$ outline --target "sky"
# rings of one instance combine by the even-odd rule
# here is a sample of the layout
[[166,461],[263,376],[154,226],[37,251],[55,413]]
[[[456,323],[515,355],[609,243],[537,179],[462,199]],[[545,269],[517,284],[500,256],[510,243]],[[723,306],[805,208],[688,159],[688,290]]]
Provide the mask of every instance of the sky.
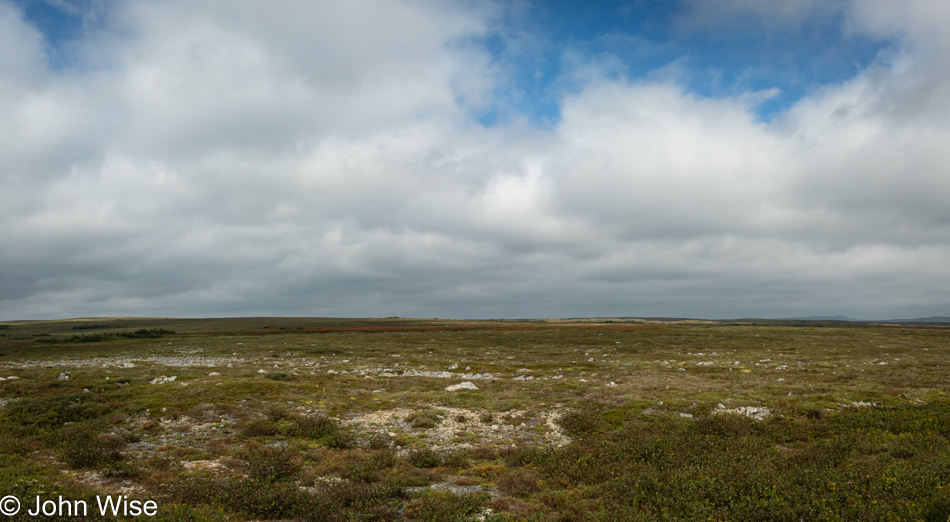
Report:
[[950,4],[943,0],[607,0],[596,2],[509,0],[0,0],[0,320],[106,316],[283,316],[480,318],[621,317],[769,318],[828,315],[873,319],[950,315],[950,75]]

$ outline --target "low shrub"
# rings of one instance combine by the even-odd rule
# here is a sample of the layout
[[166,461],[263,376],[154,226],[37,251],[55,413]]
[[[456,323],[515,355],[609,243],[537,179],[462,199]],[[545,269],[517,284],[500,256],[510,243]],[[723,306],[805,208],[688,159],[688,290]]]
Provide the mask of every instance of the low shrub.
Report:
[[437,451],[427,448],[423,448],[410,451],[408,458],[409,462],[414,466],[420,468],[431,468],[442,467],[463,468],[468,466],[468,455],[463,451]]
[[273,482],[291,479],[300,471],[302,464],[302,458],[299,453],[282,448],[276,448],[254,444],[250,444],[237,455],[244,463],[244,467],[249,477],[255,480]]
[[118,436],[96,436],[91,428],[81,425],[75,426],[68,426],[59,430],[58,457],[70,467],[79,469],[94,468],[121,461],[123,457],[121,451],[125,446],[125,442]]
[[427,409],[415,412],[407,417],[406,420],[413,428],[420,429],[430,429],[435,427],[442,422],[442,419],[445,415],[443,411],[432,408]]
[[575,438],[581,438],[600,431],[605,427],[605,423],[595,411],[585,408],[586,409],[572,410],[564,413],[558,421],[558,423],[565,432]]
[[500,477],[497,482],[498,488],[506,493],[522,497],[528,496],[541,490],[541,478],[539,474],[536,470],[528,468],[519,468],[510,470]]
[[481,493],[460,495],[446,491],[428,490],[407,504],[405,510],[406,517],[429,522],[453,522],[465,519],[481,512],[491,499],[490,495],[486,493]]

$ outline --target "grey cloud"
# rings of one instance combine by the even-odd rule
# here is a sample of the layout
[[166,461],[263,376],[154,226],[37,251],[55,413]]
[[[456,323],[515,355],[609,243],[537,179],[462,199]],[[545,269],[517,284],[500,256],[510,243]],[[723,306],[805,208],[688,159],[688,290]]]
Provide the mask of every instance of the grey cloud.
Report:
[[[579,92],[562,100],[563,121],[550,130],[532,128],[516,118],[505,126],[482,128],[469,116],[504,80],[482,51],[464,42],[490,27],[497,7],[430,2],[285,3],[283,14],[255,2],[134,2],[116,4],[79,46],[78,66],[55,72],[46,66],[39,38],[6,2],[0,6],[0,88],[11,95],[0,98],[0,182],[0,318],[108,315],[291,315],[467,317],[658,315],[719,317],[838,314],[862,317],[944,314],[950,263],[946,138],[950,78],[939,61],[949,49],[939,40],[922,38],[851,80],[815,93],[769,124],[753,117],[749,98],[703,99],[655,76],[635,83],[597,75],[597,63],[578,65]],[[854,30],[885,32],[869,15],[854,11]],[[914,35],[918,26],[908,21],[901,30]]]

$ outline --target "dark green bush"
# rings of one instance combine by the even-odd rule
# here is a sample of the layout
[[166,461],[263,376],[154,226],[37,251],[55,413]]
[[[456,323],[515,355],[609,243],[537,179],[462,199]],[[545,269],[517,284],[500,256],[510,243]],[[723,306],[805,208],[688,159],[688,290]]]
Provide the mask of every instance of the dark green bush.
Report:
[[58,458],[72,468],[96,468],[108,464],[115,463],[122,460],[121,450],[125,447],[125,442],[118,436],[96,436],[92,429],[83,425],[72,425],[59,430]]
[[433,468],[441,466],[442,460],[440,454],[433,450],[428,448],[423,448],[410,451],[408,457],[409,462],[414,466],[420,468]]
[[444,414],[441,410],[431,408],[415,412],[407,417],[406,420],[413,428],[420,429],[428,429],[433,428],[442,422]]
[[218,506],[229,512],[257,518],[278,518],[320,521],[370,520],[398,520],[400,507],[405,496],[402,490],[384,484],[370,485],[353,482],[324,486],[314,493],[310,493],[289,482],[261,482],[234,477],[187,477],[179,481],[163,486],[159,494],[166,503],[184,504],[201,509],[201,506]]
[[169,334],[173,334],[176,332],[160,328],[154,328],[150,329],[144,328],[133,331],[119,332],[111,332],[92,334],[85,334],[75,335],[61,339],[49,339],[43,340],[43,342],[60,343],[80,343],[103,342],[121,339],[143,339],[160,338],[164,335]]
[[468,466],[468,455],[463,451],[437,451],[427,448],[423,448],[410,451],[408,458],[409,462],[414,466],[420,468],[427,468],[446,467],[460,468]]
[[237,455],[244,463],[244,467],[249,477],[255,480],[272,482],[291,479],[300,471],[302,464],[302,458],[299,453],[282,448],[277,448],[252,444]]
[[423,493],[418,497],[409,502],[405,509],[405,513],[408,518],[430,522],[454,522],[465,519],[479,513],[488,503],[491,497],[486,493],[459,495],[451,492],[430,490]]
[[529,468],[517,468],[509,471],[500,477],[497,484],[499,489],[504,492],[510,494],[523,497],[528,496],[541,490],[541,479],[539,474],[536,470]]
[[276,423],[272,422],[265,418],[256,418],[248,421],[242,426],[241,431],[244,436],[248,437],[271,436],[277,434],[277,428]]
[[48,433],[50,429],[56,428],[66,423],[79,423],[97,419],[117,409],[120,404],[101,402],[102,398],[90,394],[78,393],[80,394],[61,395],[39,398],[27,398],[7,404],[0,412],[0,417],[12,424],[13,430],[21,434],[36,435],[43,433]]
[[586,408],[584,409],[574,410],[564,413],[558,421],[558,423],[564,431],[573,437],[581,438],[592,434],[601,430],[605,427],[605,423],[596,412]]

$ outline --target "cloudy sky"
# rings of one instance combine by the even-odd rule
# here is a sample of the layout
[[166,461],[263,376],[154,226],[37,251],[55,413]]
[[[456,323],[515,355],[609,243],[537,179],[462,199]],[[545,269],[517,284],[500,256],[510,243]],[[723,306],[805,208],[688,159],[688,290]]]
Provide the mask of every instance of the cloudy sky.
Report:
[[205,316],[261,315],[476,318],[611,316],[774,317],[841,314],[865,319],[950,315],[950,27],[950,4],[944,0],[634,0],[601,2],[437,0],[0,0],[0,320],[106,315]]

